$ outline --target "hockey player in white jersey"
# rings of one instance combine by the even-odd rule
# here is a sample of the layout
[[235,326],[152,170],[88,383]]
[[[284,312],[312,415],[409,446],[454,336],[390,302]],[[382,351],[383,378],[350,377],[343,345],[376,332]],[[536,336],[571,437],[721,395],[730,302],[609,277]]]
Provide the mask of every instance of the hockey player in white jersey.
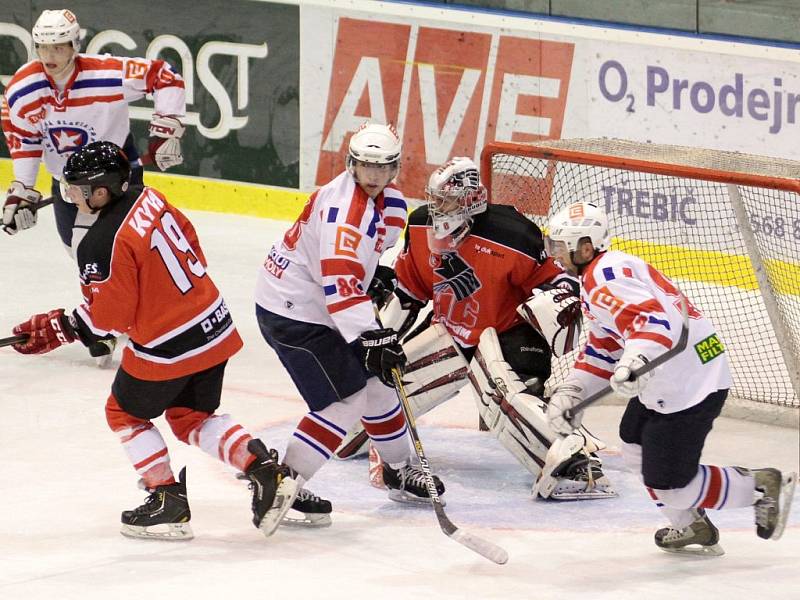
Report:
[[[0,120],[13,165],[14,180],[10,183],[3,207],[2,228],[10,236],[35,226],[42,194],[34,187],[41,162],[52,177],[51,191],[57,229],[62,242],[73,257],[79,242],[97,218],[97,214],[83,214],[62,194],[61,175],[67,160],[75,151],[95,141],[110,141],[122,148],[132,165],[131,185],[142,185],[142,165],[130,131],[128,104],[152,93],[155,111],[150,124],[149,158],[162,170],[181,164],[180,138],[185,130],[179,119],[185,114],[185,93],[183,79],[163,60],[80,54],[80,27],[76,17],[69,9],[43,11],[33,26],[32,37],[36,58],[20,67],[12,77],[1,100]],[[113,338],[90,346],[90,352],[103,367],[110,361]]]
[[[3,210],[3,230],[12,235],[36,225],[36,207],[42,196],[34,187],[40,163],[44,163],[53,180],[51,191],[54,198],[58,231],[65,246],[73,249],[76,245],[72,240],[77,208],[63,198],[59,181],[67,160],[74,151],[94,141],[111,141],[122,148],[133,165],[132,183],[141,183],[142,168],[130,131],[128,104],[152,93],[155,111],[150,127],[151,141],[149,151],[153,162],[162,170],[182,163],[179,140],[185,130],[179,119],[185,114],[185,92],[182,78],[163,60],[79,54],[80,28],[76,16],[67,9],[42,11],[32,30],[32,38],[37,58],[19,68],[9,82],[4,94],[2,120],[3,130],[13,163],[14,179],[9,189]],[[81,222],[77,226],[85,230],[91,223]]]
[[[658,270],[635,256],[609,249],[610,239],[607,216],[598,206],[582,201],[562,209],[550,220],[549,249],[564,265],[581,276],[581,302],[590,324],[587,342],[566,379],[555,388],[547,413],[553,428],[567,436],[581,423],[582,414],[571,411],[580,401],[609,384],[621,396],[630,398],[620,424],[623,455],[629,467],[640,474],[649,493],[671,524],[655,533],[655,545],[668,552],[722,555],[718,532],[705,510],[754,506],[757,536],[767,539],[779,539],[786,523],[797,475],[772,468],[751,469],[700,464],[701,450],[715,418],[719,415],[732,382],[725,348],[711,322]],[[637,378],[631,374],[664,352],[672,349],[682,330],[681,304],[689,303],[689,335],[687,348],[661,366]]]
[[[395,332],[381,329],[366,291],[383,252],[395,245],[407,223],[407,204],[401,192],[391,184],[400,169],[401,143],[392,127],[376,123],[363,125],[350,139],[346,171],[312,194],[298,219],[272,247],[259,274],[256,292],[256,313],[261,332],[287,370],[311,411],[301,419],[288,444],[284,460],[302,486],[325,464],[353,424],[362,419],[368,424],[367,431],[384,460],[383,477],[392,499],[400,501],[429,501],[422,470],[410,462],[411,448],[406,422],[391,382],[390,369],[404,361]],[[445,487],[435,478],[440,496]]]

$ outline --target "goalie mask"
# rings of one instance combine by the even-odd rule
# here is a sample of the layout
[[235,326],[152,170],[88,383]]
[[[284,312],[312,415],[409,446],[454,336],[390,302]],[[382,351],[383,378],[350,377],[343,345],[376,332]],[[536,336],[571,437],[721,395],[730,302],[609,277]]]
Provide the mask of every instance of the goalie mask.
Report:
[[580,202],[571,204],[557,212],[551,219],[549,223],[549,233],[546,240],[546,248],[549,255],[555,257],[567,255],[573,258],[580,241],[588,237],[597,252],[604,252],[610,248],[610,239],[608,218],[604,211],[596,205],[588,202]]
[[40,45],[53,45],[71,43],[75,52],[79,52],[80,42],[80,27],[74,14],[70,10],[63,9],[59,10],[44,10],[35,23],[32,30],[32,38],[35,48]]
[[435,253],[440,253],[455,250],[469,233],[472,225],[474,216],[485,211],[487,207],[487,191],[481,183],[478,168],[472,160],[466,157],[454,157],[449,162],[432,173],[425,191],[432,228],[428,233],[428,242],[430,250]]
[[[63,173],[64,179],[68,187],[68,194],[72,195],[75,190],[80,190],[84,200],[92,212],[96,212],[123,196],[128,189],[130,176],[130,163],[121,149],[111,142],[99,141],[87,145],[72,154],[67,161]],[[94,207],[89,203],[94,190],[101,187],[107,188],[112,201],[102,207]]]

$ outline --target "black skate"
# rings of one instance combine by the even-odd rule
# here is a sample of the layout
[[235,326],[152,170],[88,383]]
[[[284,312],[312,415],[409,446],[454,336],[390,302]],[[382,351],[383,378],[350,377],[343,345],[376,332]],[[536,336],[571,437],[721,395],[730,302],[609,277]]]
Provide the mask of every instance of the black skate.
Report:
[[717,556],[723,555],[724,551],[718,543],[719,535],[718,529],[711,523],[703,509],[692,510],[695,515],[695,520],[688,526],[682,529],[668,527],[657,530],[654,537],[656,545],[661,549],[667,552],[696,555]]
[[[426,478],[421,467],[416,465],[406,465],[396,470],[383,462],[383,482],[389,489],[389,498],[398,502],[413,503],[430,502],[430,496],[426,484]],[[445,492],[445,486],[438,477],[434,475],[433,478],[437,494],[440,498]],[[446,502],[441,498],[442,507]]]
[[247,469],[245,475],[250,482],[249,486],[252,492],[252,501],[253,523],[267,537],[271,536],[280,524],[285,514],[291,507],[297,494],[297,483],[290,475],[286,467],[278,465],[278,453],[273,449],[268,450],[260,439],[251,439],[248,443],[247,449],[257,457]]
[[331,526],[331,518],[332,506],[330,501],[323,499],[307,489],[303,488],[299,491],[291,507],[291,510],[285,515],[281,524],[285,526],[318,528]]
[[549,497],[554,500],[579,500],[612,498],[617,496],[616,492],[602,470],[602,463],[598,457],[593,454],[587,456],[583,451],[576,454],[553,470],[552,477],[557,481]]
[[150,494],[144,504],[133,510],[122,512],[121,518],[122,524],[121,533],[127,537],[147,539],[178,540],[188,540],[193,538],[193,533],[189,523],[191,516],[186,489],[186,471],[185,467],[180,471],[178,483],[159,486],[152,490],[148,490]]
[[88,348],[90,355],[95,359],[96,365],[100,368],[107,368],[111,366],[113,355],[116,345],[116,338],[111,337],[109,338],[101,339],[89,345]]
[[796,473],[785,473],[773,468],[768,468],[747,470],[740,467],[735,468],[741,472],[751,474],[755,480],[755,491],[762,496],[754,502],[756,530],[758,536],[764,539],[771,539],[776,540],[781,537],[787,521],[796,482]]

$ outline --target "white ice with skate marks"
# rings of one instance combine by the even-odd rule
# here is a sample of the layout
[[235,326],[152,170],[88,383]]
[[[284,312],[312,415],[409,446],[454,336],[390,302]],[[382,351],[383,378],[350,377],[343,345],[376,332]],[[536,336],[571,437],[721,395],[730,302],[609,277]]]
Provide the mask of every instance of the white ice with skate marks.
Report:
[[[140,598],[144,595],[216,598],[223,596],[272,597],[280,593],[309,598],[407,598],[422,595],[434,598],[595,598],[758,597],[768,588],[776,597],[797,597],[800,556],[800,513],[796,506],[780,542],[764,541],[755,536],[752,509],[708,513],[720,529],[725,557],[702,560],[664,554],[653,545],[652,534],[665,523],[634,476],[623,469],[616,432],[621,406],[591,408],[585,421],[611,447],[603,456],[605,470],[621,495],[616,499],[561,503],[534,501],[528,496],[532,478],[486,433],[477,432],[473,400],[463,394],[420,420],[420,435],[432,467],[447,485],[447,514],[455,524],[502,546],[511,556],[507,565],[497,566],[448,539],[440,530],[430,508],[395,504],[368,483],[366,460],[327,464],[309,486],[334,503],[333,526],[315,530],[281,528],[268,540],[252,526],[247,483],[235,480],[230,469],[195,449],[177,443],[162,418],[156,421],[171,449],[173,468],[188,465],[187,482],[195,539],[187,543],[131,540],[119,535],[119,512],[140,505],[145,495],[136,486],[137,477],[105,421],[103,409],[115,371],[98,370],[83,347],[73,345],[42,356],[27,357],[0,348],[0,404],[2,411],[0,478],[3,494],[0,529],[0,598],[6,600]],[[270,245],[287,224],[252,218],[191,212],[210,263],[209,271],[224,294],[247,346],[228,365],[222,410],[280,449],[305,409],[282,367],[258,334],[252,302],[255,273]],[[31,314],[60,306],[71,308],[80,300],[76,270],[58,242],[51,213],[42,211],[38,227],[17,236],[0,236],[0,252],[6,259],[1,277],[0,328],[4,333]],[[703,459],[711,463],[799,470],[798,430],[720,418],[710,436]]]

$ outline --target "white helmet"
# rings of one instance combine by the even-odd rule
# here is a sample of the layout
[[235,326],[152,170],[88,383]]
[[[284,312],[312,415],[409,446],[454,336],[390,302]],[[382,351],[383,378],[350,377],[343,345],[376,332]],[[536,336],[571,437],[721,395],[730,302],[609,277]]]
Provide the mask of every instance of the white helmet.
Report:
[[347,165],[350,172],[356,161],[372,164],[381,165],[399,164],[401,153],[401,142],[393,126],[366,122],[350,137]]
[[69,9],[44,10],[35,23],[32,30],[32,36],[34,44],[53,44],[72,43],[75,52],[79,52],[80,40],[80,28],[76,16]]
[[603,210],[596,205],[588,202],[578,202],[569,205],[556,213],[550,220],[548,238],[553,241],[564,242],[568,251],[573,252],[577,249],[579,240],[588,237],[596,250],[601,252],[607,250],[610,245],[610,237],[607,216]]
[[432,223],[432,231],[429,237],[429,245],[432,252],[440,252],[455,249],[470,231],[474,216],[485,211],[487,207],[487,190],[481,183],[478,168],[469,157],[455,157],[432,173],[425,191],[428,208]]

